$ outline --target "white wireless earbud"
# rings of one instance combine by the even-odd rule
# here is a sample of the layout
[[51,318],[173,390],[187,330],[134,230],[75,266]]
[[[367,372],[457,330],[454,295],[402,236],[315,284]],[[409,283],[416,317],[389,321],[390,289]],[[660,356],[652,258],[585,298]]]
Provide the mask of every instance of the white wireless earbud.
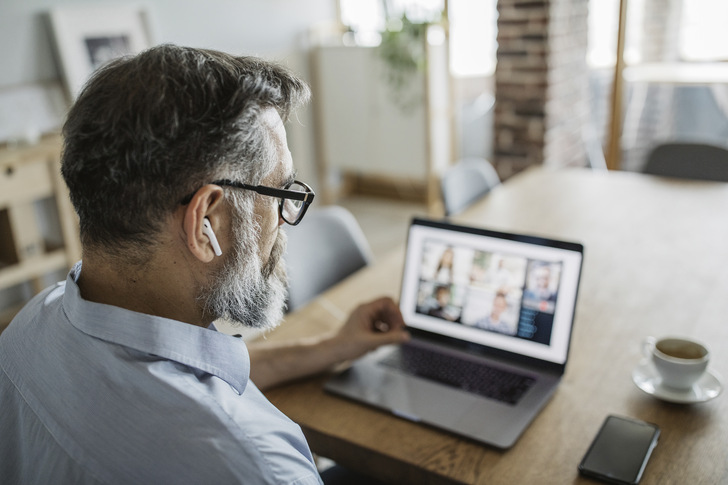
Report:
[[214,254],[217,256],[221,256],[222,252],[217,239],[211,227],[209,219],[205,217],[203,221],[203,227],[202,231],[208,238],[213,248]]

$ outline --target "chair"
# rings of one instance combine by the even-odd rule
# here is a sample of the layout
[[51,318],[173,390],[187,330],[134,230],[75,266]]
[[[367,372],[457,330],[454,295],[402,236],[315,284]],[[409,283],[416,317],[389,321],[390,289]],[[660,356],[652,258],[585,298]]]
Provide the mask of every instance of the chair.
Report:
[[465,158],[448,168],[443,174],[441,181],[441,190],[446,216],[457,214],[490,191],[494,187],[500,183],[500,178],[490,162],[482,158]]
[[285,259],[289,280],[288,312],[297,309],[336,283],[363,267],[371,263],[373,259],[372,253],[363,232],[352,214],[341,206],[328,206],[309,212],[299,225],[286,227],[288,242]]
[[698,180],[704,180],[728,182],[728,149],[706,144],[694,143],[665,143],[654,148],[649,155],[643,172],[648,174]]

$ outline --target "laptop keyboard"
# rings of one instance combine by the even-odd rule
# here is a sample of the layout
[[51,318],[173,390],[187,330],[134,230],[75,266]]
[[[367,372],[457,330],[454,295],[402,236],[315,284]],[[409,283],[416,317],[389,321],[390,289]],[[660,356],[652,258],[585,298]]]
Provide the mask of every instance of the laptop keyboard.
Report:
[[399,370],[408,374],[436,381],[443,384],[513,405],[517,403],[534,382],[534,378],[492,367],[485,364],[412,346],[402,346],[399,352],[394,352],[379,363],[383,365]]

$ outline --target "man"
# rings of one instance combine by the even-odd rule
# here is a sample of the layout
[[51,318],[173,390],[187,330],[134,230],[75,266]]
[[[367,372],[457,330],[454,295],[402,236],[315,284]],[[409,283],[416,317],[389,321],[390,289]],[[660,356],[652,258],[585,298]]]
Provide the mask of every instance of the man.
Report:
[[490,313],[486,316],[475,323],[476,327],[491,331],[512,335],[516,333],[516,329],[511,322],[504,321],[504,316],[508,309],[508,303],[505,292],[498,291],[493,300]]
[[381,299],[358,307],[338,333],[316,341],[282,346],[248,346],[240,339],[217,332],[211,322],[222,317],[248,327],[271,328],[281,320],[286,285],[281,260],[285,245],[284,223],[299,223],[313,194],[305,185],[296,182],[282,122],[310,96],[306,85],[281,67],[254,58],[234,57],[218,52],[165,45],[107,65],[95,74],[70,111],[64,127],[63,174],[80,221],[83,258],[63,282],[40,293],[20,313],[0,337],[0,483],[317,483],[321,482],[301,430],[274,408],[258,389],[321,371],[380,346],[408,339],[400,314],[391,299]]
[[555,308],[556,297],[556,293],[552,288],[552,274],[550,265],[541,263],[532,263],[528,280],[528,284],[524,294],[524,304],[527,308],[536,309],[542,312],[553,313]]

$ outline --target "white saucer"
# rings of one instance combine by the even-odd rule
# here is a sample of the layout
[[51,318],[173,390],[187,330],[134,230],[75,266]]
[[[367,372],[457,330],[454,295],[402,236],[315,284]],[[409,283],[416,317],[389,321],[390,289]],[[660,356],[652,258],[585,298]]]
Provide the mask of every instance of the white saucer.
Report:
[[632,371],[632,377],[635,384],[643,391],[657,398],[668,402],[684,404],[706,402],[716,397],[721,393],[723,388],[720,377],[713,371],[708,369],[702,377],[690,389],[683,391],[665,387],[661,383],[661,379],[653,365],[648,360],[644,360]]

